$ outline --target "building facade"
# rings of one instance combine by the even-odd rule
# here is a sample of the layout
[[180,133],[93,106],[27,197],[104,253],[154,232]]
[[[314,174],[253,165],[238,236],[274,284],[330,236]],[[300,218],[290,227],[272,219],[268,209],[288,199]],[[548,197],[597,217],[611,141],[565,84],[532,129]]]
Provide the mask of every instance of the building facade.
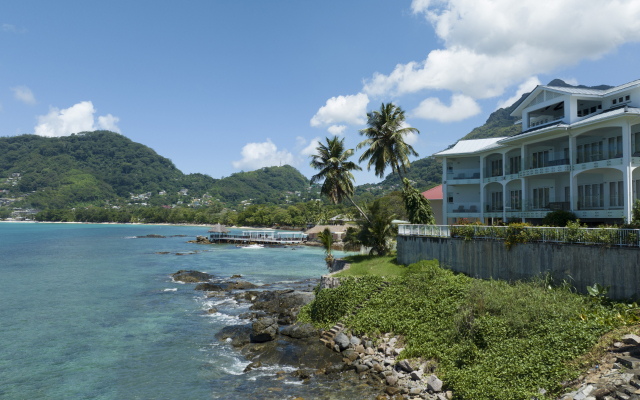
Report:
[[509,137],[471,140],[461,140],[450,148],[433,155],[443,163],[443,191],[444,195],[443,220],[455,224],[462,218],[488,223],[492,220],[538,222],[549,212],[560,209],[574,212],[585,223],[619,223],[625,220],[630,221],[633,203],[640,193],[640,84],[640,79],[608,90],[599,90],[570,87],[537,86],[510,115],[521,118],[522,132]]

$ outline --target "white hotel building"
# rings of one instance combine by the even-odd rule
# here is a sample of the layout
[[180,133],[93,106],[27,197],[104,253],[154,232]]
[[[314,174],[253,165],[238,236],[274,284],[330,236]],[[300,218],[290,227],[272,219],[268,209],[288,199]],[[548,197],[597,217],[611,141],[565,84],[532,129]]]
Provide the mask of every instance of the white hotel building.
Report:
[[517,220],[536,223],[550,211],[561,209],[573,211],[583,222],[600,223],[618,223],[625,219],[630,220],[633,203],[640,194],[640,90],[640,79],[608,90],[599,90],[568,87],[539,86],[513,111],[512,116],[521,117],[522,132],[510,137],[470,140],[461,140],[452,147],[433,155],[443,163],[443,221],[454,224],[462,218],[487,222],[497,219],[504,221]]

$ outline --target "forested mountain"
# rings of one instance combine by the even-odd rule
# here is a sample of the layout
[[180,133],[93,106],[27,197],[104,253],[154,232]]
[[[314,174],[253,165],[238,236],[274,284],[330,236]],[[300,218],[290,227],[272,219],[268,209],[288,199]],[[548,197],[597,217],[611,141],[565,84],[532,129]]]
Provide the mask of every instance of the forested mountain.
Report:
[[[308,180],[294,168],[289,166],[265,168],[256,171],[235,174],[224,179],[216,179],[204,174],[183,174],[170,160],[159,155],[149,147],[134,142],[122,135],[106,131],[76,133],[68,137],[51,138],[32,135],[24,135],[0,138],[0,189],[8,189],[12,195],[29,194],[25,205],[41,208],[64,208],[88,204],[103,204],[105,200],[129,199],[131,194],[153,193],[148,203],[167,204],[183,198],[177,192],[186,188],[190,197],[199,197],[206,193],[223,201],[236,201],[254,199],[259,202],[266,202],[281,197],[283,192],[307,190]],[[12,182],[4,181],[14,173],[20,174],[20,178]],[[157,196],[160,191],[165,191],[167,196]]]

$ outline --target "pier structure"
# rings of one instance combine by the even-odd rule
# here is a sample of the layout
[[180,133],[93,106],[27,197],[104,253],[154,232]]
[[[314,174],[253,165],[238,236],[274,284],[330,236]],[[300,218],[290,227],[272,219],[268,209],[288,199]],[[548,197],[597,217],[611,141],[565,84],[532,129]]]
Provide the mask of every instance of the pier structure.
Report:
[[307,241],[307,235],[301,232],[279,232],[271,230],[265,231],[244,231],[240,234],[230,234],[228,229],[225,228],[225,230],[213,229],[209,231],[210,235],[209,240],[213,243],[257,244],[286,245],[300,244]]

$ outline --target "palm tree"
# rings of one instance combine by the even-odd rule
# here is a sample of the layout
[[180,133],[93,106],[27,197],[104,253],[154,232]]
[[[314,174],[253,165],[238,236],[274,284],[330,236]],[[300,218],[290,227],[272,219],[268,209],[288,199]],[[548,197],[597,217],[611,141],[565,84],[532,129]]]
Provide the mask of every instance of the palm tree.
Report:
[[333,243],[333,239],[332,234],[329,228],[325,228],[324,231],[318,233],[318,238],[327,255],[325,259],[328,268],[330,269],[333,262],[333,257],[331,253],[331,247]]
[[405,118],[404,111],[399,107],[391,103],[386,104],[382,103],[380,110],[367,113],[367,122],[368,128],[359,131],[359,133],[368,138],[357,145],[357,149],[369,146],[359,159],[359,163],[368,159],[368,171],[374,165],[375,174],[381,178],[385,177],[384,172],[387,166],[391,167],[393,173],[397,173],[402,180],[401,168],[406,174],[406,167],[411,165],[408,158],[410,155],[419,156],[413,147],[405,142],[405,137],[411,133],[419,133],[418,129],[411,127],[405,127]]
[[344,142],[344,138],[340,140],[338,137],[330,138],[326,137],[326,145],[320,142],[317,148],[317,154],[311,156],[311,167],[321,171],[312,177],[310,183],[314,184],[324,180],[321,190],[321,194],[327,196],[335,204],[342,202],[346,198],[353,204],[364,217],[368,219],[366,215],[356,203],[352,199],[354,191],[354,178],[351,171],[356,170],[362,170],[358,165],[348,160],[354,153],[353,149],[345,149]]

